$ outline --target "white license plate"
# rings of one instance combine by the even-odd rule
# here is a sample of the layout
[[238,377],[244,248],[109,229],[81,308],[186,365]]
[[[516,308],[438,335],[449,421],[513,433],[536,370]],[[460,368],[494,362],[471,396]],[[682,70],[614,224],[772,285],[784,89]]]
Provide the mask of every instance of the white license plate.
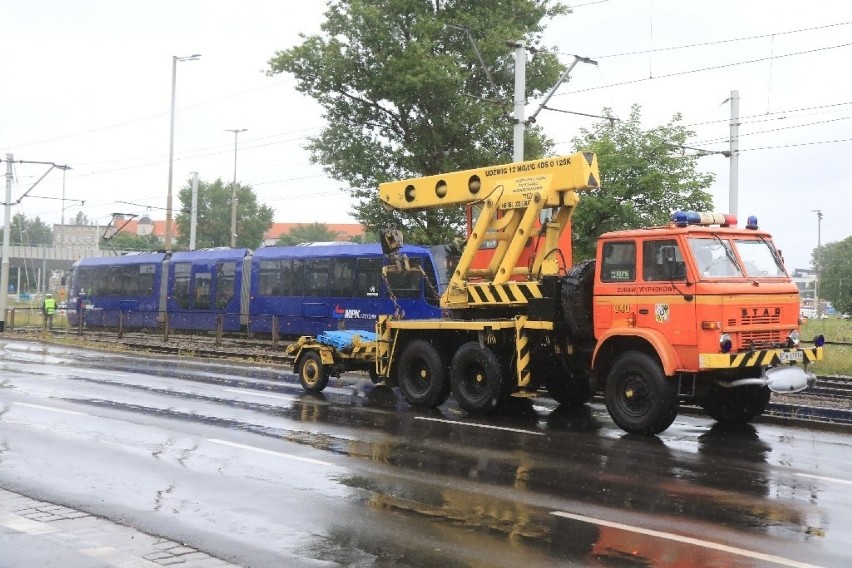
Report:
[[781,362],[803,362],[803,351],[794,351],[792,352],[783,352],[779,353],[779,358]]

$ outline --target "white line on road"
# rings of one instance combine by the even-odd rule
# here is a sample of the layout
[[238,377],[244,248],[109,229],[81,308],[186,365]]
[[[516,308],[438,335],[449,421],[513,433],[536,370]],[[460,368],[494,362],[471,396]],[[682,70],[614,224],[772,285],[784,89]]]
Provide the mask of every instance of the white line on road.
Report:
[[544,433],[535,431],[505,427],[457,421],[418,416],[415,416],[415,419],[420,420],[430,421],[465,426],[482,428],[495,430],[499,430],[534,435],[544,435]]
[[820,568],[815,565],[753,551],[679,535],[657,531],[580,515],[559,511],[550,511],[553,515],[578,521],[622,530],[654,537],[683,543],[724,552],[736,555],[794,568]]
[[208,439],[208,442],[219,444],[255,452],[304,462],[319,465],[330,466],[334,466],[333,463],[315,459],[297,456],[280,452],[222,440],[218,439]]
[[26,403],[16,402],[14,404],[21,406],[32,408],[73,415],[85,416],[89,416],[89,414],[84,413],[45,406]]
[[802,473],[795,473],[794,476],[809,478],[828,482],[846,484],[852,485],[852,480],[835,478],[814,475],[810,474]]
[[297,398],[293,396],[286,396],[269,394],[263,393],[259,393],[254,391],[239,389],[234,389],[226,388],[222,391],[250,395],[260,397],[270,398],[294,402]]

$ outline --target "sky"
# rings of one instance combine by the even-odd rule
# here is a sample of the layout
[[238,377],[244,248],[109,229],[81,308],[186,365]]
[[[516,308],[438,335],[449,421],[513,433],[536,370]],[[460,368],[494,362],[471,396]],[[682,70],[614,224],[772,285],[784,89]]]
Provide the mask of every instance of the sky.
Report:
[[[354,223],[345,183],[328,178],[302,147],[323,127],[322,108],[298,92],[290,75],[266,75],[271,56],[300,42],[299,35],[319,33],[326,2],[185,0],[111,1],[30,0],[4,3],[0,53],[5,54],[0,92],[0,154],[11,153],[15,161],[68,164],[66,172],[42,164],[14,163],[13,203],[30,190],[12,210],[50,223],[69,222],[80,211],[99,225],[109,224],[113,212],[164,219],[167,199],[173,56],[201,55],[200,60],[177,62],[173,200],[195,170],[204,181],[234,179],[235,138],[238,182],[252,186],[260,202],[274,209],[276,222]],[[852,155],[852,79],[847,71],[852,54],[852,3],[839,1],[741,0],[580,0],[568,3],[574,11],[548,22],[543,44],[555,48],[566,65],[577,55],[595,60],[597,65],[579,63],[549,102],[536,121],[557,142],[557,154],[570,153],[572,138],[598,120],[573,113],[600,114],[605,106],[623,118],[638,103],[647,129],[666,124],[676,113],[695,134],[689,145],[716,152],[729,149],[732,91],[739,91],[739,156],[737,213],[741,220],[754,213],[782,251],[789,269],[808,267],[816,244],[834,242],[852,235],[849,162]],[[699,158],[699,169],[716,175],[711,191],[716,211],[730,212],[730,160],[718,153]],[[535,113],[542,100],[529,100],[524,115]],[[236,137],[229,129],[247,129]]]

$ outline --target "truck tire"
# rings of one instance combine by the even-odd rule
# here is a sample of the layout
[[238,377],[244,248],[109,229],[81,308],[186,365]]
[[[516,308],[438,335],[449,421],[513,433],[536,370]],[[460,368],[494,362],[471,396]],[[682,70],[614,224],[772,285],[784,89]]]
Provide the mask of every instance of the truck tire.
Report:
[[573,266],[562,280],[561,293],[561,305],[568,329],[573,338],[586,340],[594,338],[593,309],[593,290],[595,271],[595,260],[592,259]]
[[499,403],[506,395],[503,368],[498,358],[494,352],[475,341],[463,344],[454,355],[450,367],[450,379],[453,394],[457,402],[462,409],[472,414],[486,414],[496,409]]
[[605,401],[607,409],[614,422],[628,433],[651,435],[660,433],[671,425],[678,413],[678,398],[677,383],[665,376],[659,363],[648,354],[637,351],[628,351],[617,358],[607,378],[605,393]]
[[306,351],[300,359],[298,373],[301,385],[305,391],[315,393],[321,392],[327,385],[329,378],[328,374],[323,366],[320,354],[314,351]]
[[406,401],[414,407],[423,408],[436,408],[446,401],[450,393],[450,387],[446,375],[445,365],[439,351],[430,343],[424,340],[413,340],[405,346],[399,360],[397,372],[400,389]]
[[769,402],[771,393],[768,387],[752,385],[733,388],[714,387],[708,395],[700,402],[706,413],[722,425],[744,425],[759,417],[765,410]]

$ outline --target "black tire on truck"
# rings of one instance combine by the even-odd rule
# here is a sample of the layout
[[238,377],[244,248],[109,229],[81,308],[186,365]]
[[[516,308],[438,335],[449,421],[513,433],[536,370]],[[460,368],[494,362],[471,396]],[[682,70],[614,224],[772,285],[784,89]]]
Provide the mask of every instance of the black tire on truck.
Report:
[[436,408],[446,401],[450,393],[450,386],[446,374],[446,366],[440,353],[430,342],[423,340],[413,340],[404,347],[398,363],[397,371],[400,390],[408,403],[415,407],[424,408]]
[[715,386],[706,397],[701,401],[701,405],[710,417],[723,425],[735,426],[747,424],[762,414],[768,405],[771,393],[767,386],[749,385],[740,387],[728,388]]
[[595,272],[595,260],[591,259],[573,266],[562,280],[561,291],[561,305],[568,329],[573,338],[589,340],[594,338],[593,309],[593,291]]
[[301,357],[299,364],[298,373],[301,385],[305,391],[315,393],[321,392],[327,385],[329,378],[328,374],[323,366],[320,354],[314,351],[306,351]]
[[450,380],[454,397],[461,408],[466,411],[473,414],[486,414],[495,410],[506,395],[506,388],[503,367],[495,353],[489,348],[483,346],[478,342],[474,341],[463,344],[454,355],[450,367]]
[[628,351],[618,357],[612,367],[606,381],[605,398],[606,407],[614,422],[625,431],[630,433],[650,435],[657,434],[667,429],[673,422],[677,415],[679,409],[677,382],[665,376],[659,362],[648,354],[638,351]]

